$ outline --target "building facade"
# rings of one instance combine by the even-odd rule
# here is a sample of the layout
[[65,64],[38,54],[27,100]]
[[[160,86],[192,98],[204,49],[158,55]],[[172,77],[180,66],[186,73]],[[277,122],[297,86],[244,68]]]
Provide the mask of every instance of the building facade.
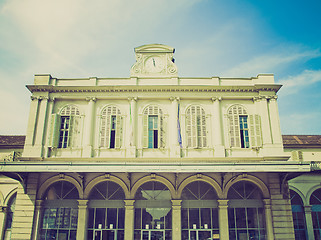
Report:
[[233,239],[295,239],[296,228],[293,224],[291,201],[287,180],[311,171],[311,162],[300,161],[284,150],[280,127],[277,103],[277,93],[282,85],[275,84],[273,75],[261,75],[251,78],[179,78],[173,56],[174,49],[166,45],[152,44],[135,48],[136,61],[131,69],[129,78],[58,79],[48,75],[35,75],[34,84],[27,86],[32,95],[26,139],[22,156],[15,161],[3,162],[0,169],[6,176],[19,180],[16,191],[14,217],[12,223],[11,239],[36,239],[41,240],[54,239],[79,240],[124,239],[128,240]]

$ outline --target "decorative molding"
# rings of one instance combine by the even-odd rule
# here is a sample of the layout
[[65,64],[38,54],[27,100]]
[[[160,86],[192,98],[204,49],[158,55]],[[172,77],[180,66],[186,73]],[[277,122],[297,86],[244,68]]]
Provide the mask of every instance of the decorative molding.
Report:
[[85,100],[89,102],[91,101],[96,102],[97,98],[95,97],[86,97]]
[[222,97],[213,97],[211,98],[212,102],[218,101],[219,103],[222,99]]

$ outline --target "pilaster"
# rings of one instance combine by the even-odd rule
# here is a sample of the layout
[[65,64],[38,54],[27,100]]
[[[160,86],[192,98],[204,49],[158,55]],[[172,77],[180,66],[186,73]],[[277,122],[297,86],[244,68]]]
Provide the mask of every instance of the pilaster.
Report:
[[273,144],[278,144],[276,145],[282,146],[283,142],[282,137],[280,125],[278,108],[277,103],[277,96],[275,95],[269,97],[269,104],[268,104],[270,115],[270,121],[272,134],[272,138]]
[[179,240],[181,240],[181,204],[182,200],[171,200],[172,202],[172,239]]
[[312,214],[311,205],[307,205],[305,206],[304,207],[305,217],[307,229],[308,239],[315,239],[313,227]]
[[133,240],[134,236],[134,212],[135,214],[134,208],[134,204],[135,200],[124,200],[125,204],[125,226],[124,239],[127,240]]
[[229,234],[228,215],[228,201],[230,200],[221,199],[216,201],[218,201],[218,205],[219,223],[219,229],[220,239],[229,239]]
[[3,206],[1,207],[0,208],[0,239],[4,239],[4,237],[5,231],[4,233],[6,221],[7,207]]
[[88,213],[88,205],[87,207],[88,200],[77,200],[78,202],[78,214],[77,233],[77,240],[86,240],[87,238],[87,231]]
[[170,98],[171,102],[171,113],[169,117],[169,131],[170,139],[169,137],[170,142],[169,144],[170,152],[170,156],[175,158],[180,157],[180,148],[178,140],[178,108],[179,98],[177,97],[172,97]]
[[274,240],[273,225],[272,217],[271,206],[271,200],[269,199],[265,199],[263,200],[264,204],[265,218],[266,232],[267,236],[267,240]]
[[32,238],[30,239],[35,240],[39,239],[38,238],[39,232],[41,226],[41,222],[42,208],[43,200],[36,200],[35,211],[33,225]]
[[129,99],[128,97],[129,105],[129,119],[128,117],[129,124],[128,122],[129,130],[129,137],[125,138],[126,140],[126,145],[127,151],[126,153],[127,157],[131,157],[135,158],[136,156],[136,128],[137,116],[136,112],[137,102],[137,98],[135,97],[130,97]]
[[85,125],[84,144],[84,148],[83,153],[84,157],[92,157],[93,149],[93,141],[94,117],[94,109],[96,100],[97,99],[93,97],[89,97],[85,100],[89,102],[88,103],[87,113],[85,117],[86,118]]
[[222,99],[221,97],[214,97],[211,99],[213,103],[213,114],[214,112],[212,119],[213,128],[212,129],[212,136],[214,144],[214,156],[217,157],[225,157],[225,150],[223,144],[222,135],[223,127],[222,129],[221,109],[220,103]]

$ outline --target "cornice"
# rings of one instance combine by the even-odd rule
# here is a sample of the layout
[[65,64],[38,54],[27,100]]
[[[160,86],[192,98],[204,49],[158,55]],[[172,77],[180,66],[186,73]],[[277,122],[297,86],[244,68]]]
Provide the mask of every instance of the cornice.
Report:
[[34,92],[64,93],[68,92],[69,93],[95,93],[104,92],[108,93],[115,92],[121,93],[126,92],[130,93],[137,92],[250,92],[269,91],[278,92],[282,85],[275,84],[271,85],[265,85],[259,84],[259,85],[225,86],[216,86],[204,85],[200,86],[194,85],[135,85],[113,86],[63,86],[41,85],[27,85],[28,90],[33,93]]

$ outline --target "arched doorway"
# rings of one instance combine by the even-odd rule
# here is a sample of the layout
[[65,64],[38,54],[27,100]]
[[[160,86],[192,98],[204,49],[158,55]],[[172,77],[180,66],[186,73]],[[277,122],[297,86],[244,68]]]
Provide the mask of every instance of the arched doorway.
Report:
[[217,194],[214,189],[211,185],[203,181],[195,181],[190,183],[183,189],[181,198],[182,200],[182,209],[181,213],[182,229],[182,240],[206,240],[219,239],[219,230],[218,213]]
[[135,216],[134,229],[135,227],[134,236],[134,240],[171,240],[172,230],[172,222],[171,199],[171,194],[169,189],[163,184],[159,182],[155,181],[151,181],[143,184],[138,189],[135,196]]
[[111,181],[104,181],[94,186],[90,192],[88,199],[89,200],[88,207],[88,231],[87,240],[124,240],[124,224],[125,214],[124,203],[125,195],[123,189],[118,184]]
[[318,189],[312,193],[310,198],[310,202],[312,213],[313,228],[314,232],[315,239],[321,239],[321,189]]
[[239,181],[231,186],[228,192],[229,205],[228,208],[229,235],[229,240],[250,239],[256,239],[265,240],[266,238],[265,222],[264,209],[262,198],[262,193],[260,189],[254,184],[250,182],[246,181]]
[[40,240],[47,240],[51,239],[62,240],[76,240],[76,236],[78,219],[78,204],[77,199],[79,199],[79,194],[76,188],[72,183],[65,181],[58,181],[49,186],[45,193],[43,198],[44,202],[43,209],[40,234]]
[[294,223],[295,239],[298,240],[305,240],[307,239],[306,234],[306,223],[304,209],[304,205],[302,200],[299,194],[292,190],[290,190],[291,205],[292,209],[293,225]]

